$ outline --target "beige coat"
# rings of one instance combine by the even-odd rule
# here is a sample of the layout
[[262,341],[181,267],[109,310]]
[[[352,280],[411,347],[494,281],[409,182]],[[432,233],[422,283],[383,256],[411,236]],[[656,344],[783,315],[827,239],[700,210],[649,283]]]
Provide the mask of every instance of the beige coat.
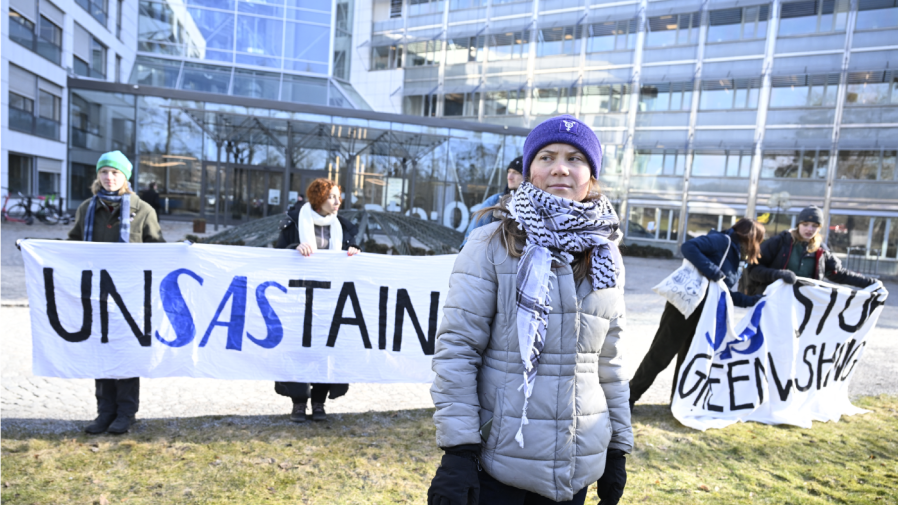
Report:
[[[629,383],[624,375],[619,344],[624,335],[625,312],[622,288],[593,290],[587,278],[576,284],[570,265],[558,267],[550,294],[552,299],[546,338],[528,408],[529,424],[523,427],[524,449],[514,440],[521,423],[524,394],[521,387],[524,369],[519,349],[515,318],[516,272],[519,259],[508,257],[499,234],[492,235],[500,223],[493,223],[474,230],[454,266],[432,366],[436,376],[431,391],[436,408],[437,445],[444,448],[465,444],[481,444],[481,466],[498,481],[559,501],[570,500],[574,494],[599,479],[604,471],[607,449],[616,448],[629,453],[633,445],[629,408]],[[493,419],[488,439],[481,441],[480,426]]]

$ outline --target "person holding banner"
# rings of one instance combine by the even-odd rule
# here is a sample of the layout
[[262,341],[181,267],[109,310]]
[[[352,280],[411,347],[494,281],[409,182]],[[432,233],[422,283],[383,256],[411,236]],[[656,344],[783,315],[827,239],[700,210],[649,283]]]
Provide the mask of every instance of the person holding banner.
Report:
[[[112,151],[102,155],[96,165],[97,177],[91,188],[94,196],[81,204],[76,211],[74,227],[68,233],[68,240],[120,243],[164,242],[155,210],[132,191],[128,182],[132,173],[132,164],[121,151]],[[111,433],[120,434],[128,432],[134,420],[139,407],[139,377],[124,379],[95,379],[98,417],[84,429],[89,434]]]
[[768,286],[781,278],[786,284],[794,284],[799,277],[821,280],[863,288],[879,281],[848,270],[842,267],[840,260],[831,253],[823,243],[823,236],[820,232],[823,220],[823,212],[817,207],[812,205],[802,210],[798,217],[798,228],[784,231],[761,244],[761,256],[758,263],[748,270],[747,290],[753,294],[763,293]]
[[[747,218],[743,218],[725,232],[712,231],[706,235],[694,238],[683,243],[681,250],[684,257],[705,277],[713,281],[723,280],[731,290],[739,283],[741,260],[751,265],[757,263],[760,256],[760,245],[763,240],[765,231],[762,224]],[[668,366],[675,356],[677,357],[674,377],[676,377],[690,347],[706,300],[702,300],[696,309],[687,317],[670,302],[666,303],[659,326],[651,345],[630,382],[630,394],[629,403],[631,408],[650,387],[658,374]],[[762,296],[751,296],[732,290],[733,305],[740,307],[753,307]],[[674,390],[672,385],[671,398]]]
[[[282,249],[295,249],[304,256],[310,256],[319,249],[345,250],[350,257],[360,252],[354,240],[358,228],[347,220],[337,215],[341,202],[339,185],[328,179],[320,178],[311,182],[306,191],[308,205],[303,205],[302,201],[298,201],[288,212],[281,224],[281,230],[275,247]],[[308,399],[312,398],[312,420],[323,421],[327,419],[324,404],[329,394],[331,399],[345,395],[348,390],[348,384],[305,383],[289,382],[275,382],[275,391],[280,395],[290,397],[294,403],[290,417],[292,422],[303,422],[310,418],[306,415]]]
[[567,114],[544,121],[525,140],[523,163],[525,181],[506,203],[492,209],[503,212],[502,219],[474,230],[455,262],[433,357],[436,440],[445,453],[428,492],[428,505],[549,503],[584,504],[588,487],[596,481],[602,505],[618,503],[626,483],[625,454],[631,452],[633,441],[628,405],[629,391],[619,347],[624,329],[623,266],[619,250],[619,221],[609,200],[600,193],[597,179],[602,159],[600,142],[588,125]]

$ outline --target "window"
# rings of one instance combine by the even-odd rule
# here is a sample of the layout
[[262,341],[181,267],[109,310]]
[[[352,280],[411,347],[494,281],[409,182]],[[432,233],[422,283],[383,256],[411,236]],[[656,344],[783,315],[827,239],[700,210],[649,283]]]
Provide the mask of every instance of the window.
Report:
[[20,192],[25,195],[30,195],[32,191],[33,158],[29,156],[24,156],[10,153],[8,160],[8,191],[12,194],[16,194]]
[[[460,9],[474,8],[481,7],[485,7],[487,3],[487,0],[451,0],[450,5],[450,10],[452,11]],[[395,1],[400,1],[401,4],[401,0],[392,0]]]
[[14,41],[24,46],[29,49],[33,50],[34,46],[35,38],[34,30],[35,26],[33,22],[24,17],[10,8],[9,13],[9,38]]
[[671,241],[676,242],[679,222],[679,211],[654,207],[632,206],[629,211],[627,234],[625,238]]
[[530,30],[489,35],[487,38],[489,45],[489,61],[497,61],[527,58],[529,55],[529,48]]
[[61,64],[62,42],[62,29],[45,17],[40,16],[39,36],[37,39],[37,45],[36,52],[47,59],[57,64]]
[[9,94],[9,127],[14,130],[20,131],[26,133],[32,133],[34,122],[34,100],[10,91]]
[[782,5],[779,32],[779,36],[799,35],[813,33],[826,33],[836,31],[844,31],[846,27],[849,7],[849,0],[805,0],[807,1],[785,3]]
[[402,18],[402,8],[403,0],[390,0],[390,18]]
[[633,19],[624,21],[617,21],[593,24],[587,26],[587,52],[591,53],[620,50],[630,50],[635,48],[637,29],[637,20]]
[[896,171],[896,150],[870,150],[868,151],[839,151],[837,163],[837,178],[846,179],[892,181],[898,180],[898,171]]
[[439,64],[439,58],[442,47],[442,41],[438,40],[416,42],[407,44],[406,49],[405,61],[404,62],[406,66],[426,66]]
[[898,0],[859,0],[856,27],[857,30],[888,28],[892,28],[898,26]]
[[59,139],[61,98],[42,89],[39,92],[39,102],[38,115],[35,127],[35,134],[48,138],[55,139]]
[[[39,23],[35,33],[35,24],[10,8],[9,13],[9,38],[58,65],[61,63],[62,30],[48,18],[43,15],[39,16]],[[42,10],[59,11],[54,7],[42,7]]]
[[738,217],[734,215],[706,214],[689,212],[687,223],[687,236],[686,240],[700,236],[706,235],[709,231],[714,230],[722,231],[731,227],[738,221]]
[[571,55],[580,53],[582,34],[582,26],[548,28],[540,29],[538,33],[537,56],[540,57],[561,55],[564,54]]
[[758,100],[761,83],[759,79],[722,79],[711,81],[703,81],[700,102],[700,110],[756,109],[758,105]]
[[776,76],[772,78],[772,85],[770,101],[770,108],[807,107],[835,107],[839,83],[839,74],[824,75]]
[[493,91],[484,93],[483,98],[484,102],[483,107],[483,116],[523,115],[526,104],[526,91],[522,90],[512,90],[510,91]]
[[812,179],[825,179],[827,172],[830,156],[830,150],[803,149],[799,150],[765,151],[762,157],[761,178],[789,178]]
[[78,75],[95,78],[105,79],[106,71],[106,48],[94,37],[82,27],[76,23],[75,26],[74,56],[73,61],[74,72]]
[[273,100],[279,99],[280,78],[280,74],[249,70],[235,69],[232,94],[236,96],[243,96]]
[[531,115],[547,115],[570,114],[575,112],[577,88],[541,88],[537,89],[533,89],[531,111]]
[[701,16],[700,13],[672,15],[648,18],[648,32],[646,38],[646,47],[662,47],[697,43]]
[[446,65],[463,64],[468,62],[483,61],[484,53],[482,49],[486,38],[483,36],[475,37],[461,37],[451,38],[447,40],[447,48]]
[[[848,248],[865,248],[868,257],[895,258],[898,253],[898,219],[893,217],[842,215],[830,215],[830,228],[827,243],[833,252],[844,254],[848,252]],[[844,260],[842,264],[848,268],[853,267]]]
[[[351,60],[350,56],[351,43],[352,15],[351,0],[337,0],[336,4],[335,19],[335,28],[333,50],[333,67],[334,69],[333,76],[339,79],[348,80],[350,75]],[[326,27],[317,27],[323,31],[328,31]],[[322,39],[322,47],[326,43]]]
[[122,83],[122,58],[120,55],[116,55],[115,76],[115,82]]
[[444,95],[444,101],[443,116],[471,116],[476,117],[479,112],[479,107],[480,93],[448,93]]
[[750,174],[753,155],[750,151],[733,151],[726,150],[722,151],[694,151],[691,175],[698,177],[723,177],[748,178]]
[[75,0],[77,4],[86,10],[95,19],[105,27],[107,18],[107,0]]
[[712,11],[710,13],[707,42],[722,42],[746,39],[765,38],[767,31],[767,23],[769,15],[769,5],[758,6]]
[[176,61],[139,56],[135,62],[130,81],[132,84],[136,84],[152,86],[174,88],[176,85],[182,62]]
[[59,139],[60,108],[62,88],[46,81],[12,64],[9,67],[9,125],[11,129],[56,140]]
[[882,71],[873,71],[871,72],[859,72],[849,73],[846,100],[846,105],[873,105],[898,104],[898,72]]
[[613,112],[627,112],[629,108],[629,85],[625,84],[614,84],[612,85],[588,85],[583,87],[581,99],[581,114],[589,114]]
[[408,15],[411,16],[442,13],[444,9],[443,5],[443,0],[408,0]]
[[683,175],[685,171],[686,153],[680,150],[637,149],[635,155],[632,175],[664,176]]
[[380,46],[372,47],[372,61],[371,70],[375,70],[394,69],[402,67],[402,45],[392,45],[390,46]]
[[44,158],[37,158],[36,161],[38,176],[38,194],[42,195],[59,194],[60,190],[61,161]]
[[228,94],[230,86],[232,69],[227,67],[221,67],[185,62],[182,73],[180,89],[223,94]]
[[644,85],[640,87],[639,108],[639,112],[670,111],[687,111],[691,109],[691,105],[693,88],[693,83],[689,82],[673,83],[651,84]]
[[122,21],[122,12],[124,7],[123,0],[117,0],[116,17],[116,37],[121,41]]
[[624,146],[618,145],[604,145],[602,160],[603,164],[601,174],[608,175],[621,174],[623,165],[623,156],[625,151]]
[[429,117],[436,116],[437,102],[437,95],[419,95],[417,96],[405,96],[403,102],[403,114],[418,116],[427,116]]

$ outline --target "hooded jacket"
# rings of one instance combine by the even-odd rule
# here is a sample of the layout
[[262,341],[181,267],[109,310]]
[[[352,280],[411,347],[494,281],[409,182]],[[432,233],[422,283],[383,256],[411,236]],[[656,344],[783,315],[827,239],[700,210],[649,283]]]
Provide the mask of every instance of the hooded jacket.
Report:
[[[155,210],[134,193],[130,195],[130,243],[164,242],[161,228],[158,222]],[[108,202],[100,200],[97,205],[94,216],[93,241],[118,243],[121,218],[119,202]],[[83,241],[84,220],[91,200],[90,197],[78,207],[75,213],[75,224],[68,234],[68,240]]]
[[[763,293],[767,286],[779,279],[779,272],[788,269],[790,257],[793,253],[793,245],[796,241],[797,230],[786,230],[764,241],[761,246],[761,257],[756,265],[751,266],[748,271],[749,281],[746,288],[749,293],[756,294]],[[873,279],[843,268],[839,259],[832,254],[822,243],[815,243],[807,250],[816,256],[813,279],[818,280],[829,280],[833,282],[863,288],[875,282]]]
[[[443,448],[469,444],[481,445],[480,463],[489,475],[505,484],[559,501],[570,500],[574,494],[602,477],[608,448],[630,452],[634,445],[628,404],[629,384],[624,374],[620,344],[626,324],[622,287],[594,290],[587,278],[576,282],[570,265],[558,266],[550,289],[551,305],[544,346],[527,411],[529,424],[523,426],[524,448],[514,439],[522,423],[524,367],[519,348],[516,321],[516,276],[519,259],[507,255],[501,234],[495,232],[501,223],[494,222],[474,230],[454,265],[432,364],[436,376],[431,391],[435,407],[436,443]],[[491,420],[488,436],[483,440],[479,429]]]

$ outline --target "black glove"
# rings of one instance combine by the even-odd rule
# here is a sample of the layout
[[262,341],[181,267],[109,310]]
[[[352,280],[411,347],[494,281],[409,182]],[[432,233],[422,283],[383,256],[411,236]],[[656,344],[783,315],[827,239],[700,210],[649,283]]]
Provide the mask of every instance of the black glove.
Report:
[[787,284],[793,285],[797,280],[797,275],[789,270],[783,270],[778,273],[778,278],[783,280]]
[[606,465],[604,473],[601,478],[597,481],[597,493],[600,500],[598,505],[617,505],[624,492],[627,478],[625,453],[618,449],[609,449],[606,458]]
[[715,271],[710,279],[711,280],[716,282],[725,279],[726,277],[725,273],[720,269],[715,267]]
[[428,505],[477,505],[479,501],[479,462],[478,458],[479,446],[472,444],[446,448],[439,467],[428,491]]

